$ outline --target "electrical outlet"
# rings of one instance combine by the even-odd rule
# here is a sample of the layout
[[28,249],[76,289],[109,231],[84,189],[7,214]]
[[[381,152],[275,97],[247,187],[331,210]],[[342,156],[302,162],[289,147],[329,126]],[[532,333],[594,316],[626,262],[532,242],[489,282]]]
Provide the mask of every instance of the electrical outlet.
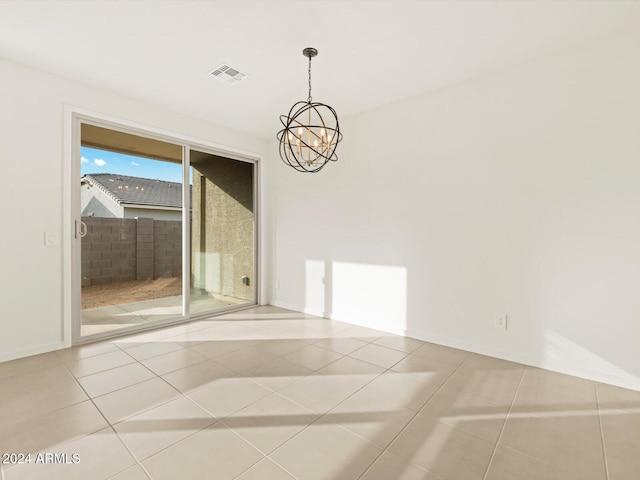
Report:
[[498,314],[494,316],[495,324],[495,328],[498,329],[506,330],[507,328],[507,315],[505,314]]

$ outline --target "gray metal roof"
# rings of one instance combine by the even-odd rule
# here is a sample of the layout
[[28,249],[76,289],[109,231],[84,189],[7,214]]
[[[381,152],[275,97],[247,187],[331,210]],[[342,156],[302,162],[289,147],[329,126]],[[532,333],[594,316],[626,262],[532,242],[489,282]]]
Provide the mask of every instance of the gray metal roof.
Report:
[[100,173],[98,174],[88,174],[83,176],[81,181],[86,181],[96,186],[101,188],[113,197],[118,203],[126,204],[160,206],[169,207],[182,207],[182,183],[128,176],[108,173]]

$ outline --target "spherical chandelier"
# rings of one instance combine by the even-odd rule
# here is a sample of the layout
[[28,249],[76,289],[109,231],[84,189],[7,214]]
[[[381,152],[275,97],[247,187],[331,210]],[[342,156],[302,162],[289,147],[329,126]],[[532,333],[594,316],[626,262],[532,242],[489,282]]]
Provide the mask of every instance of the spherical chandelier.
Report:
[[309,86],[308,97],[306,101],[300,101],[294,104],[287,115],[281,115],[280,120],[284,127],[278,134],[280,156],[284,163],[301,172],[315,173],[319,171],[330,161],[337,161],[336,146],[342,140],[336,111],[330,106],[317,102],[313,102],[311,94],[311,59],[317,55],[318,51],[314,48],[304,48],[303,53],[309,60],[308,76],[309,80]]

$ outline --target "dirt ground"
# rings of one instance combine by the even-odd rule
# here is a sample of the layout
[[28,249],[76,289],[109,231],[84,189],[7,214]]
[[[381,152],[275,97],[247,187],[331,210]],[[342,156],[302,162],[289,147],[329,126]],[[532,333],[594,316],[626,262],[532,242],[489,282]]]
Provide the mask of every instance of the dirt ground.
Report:
[[82,288],[82,309],[89,309],[103,306],[141,301],[170,296],[181,295],[182,291],[182,285],[181,278],[163,278],[154,280],[142,281],[134,281],[91,286]]

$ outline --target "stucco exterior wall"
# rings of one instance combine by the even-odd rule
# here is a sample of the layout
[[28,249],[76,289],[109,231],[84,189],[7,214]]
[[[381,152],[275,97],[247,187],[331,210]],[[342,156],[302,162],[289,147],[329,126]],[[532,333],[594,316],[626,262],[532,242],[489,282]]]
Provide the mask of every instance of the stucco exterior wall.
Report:
[[[192,225],[192,287],[197,290],[203,290],[209,293],[233,297],[250,301],[254,301],[254,223],[253,200],[253,165],[243,162],[212,156],[205,161],[201,161],[194,165],[193,180]],[[242,277],[249,277],[249,286],[242,282]]]

